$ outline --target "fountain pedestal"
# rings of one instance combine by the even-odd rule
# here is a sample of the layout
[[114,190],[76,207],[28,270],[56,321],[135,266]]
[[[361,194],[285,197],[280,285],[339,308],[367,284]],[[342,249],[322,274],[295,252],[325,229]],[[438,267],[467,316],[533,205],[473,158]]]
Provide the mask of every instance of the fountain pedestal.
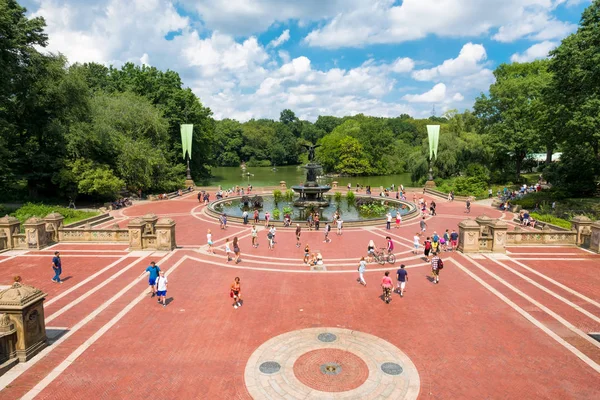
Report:
[[319,185],[316,181],[317,171],[321,169],[321,165],[311,162],[304,167],[307,169],[307,178],[304,185],[292,186],[292,189],[301,196],[294,202],[294,206],[303,207],[309,207],[313,206],[323,207],[327,207],[329,204],[328,200],[324,198],[323,194],[327,192],[332,188],[328,185]]

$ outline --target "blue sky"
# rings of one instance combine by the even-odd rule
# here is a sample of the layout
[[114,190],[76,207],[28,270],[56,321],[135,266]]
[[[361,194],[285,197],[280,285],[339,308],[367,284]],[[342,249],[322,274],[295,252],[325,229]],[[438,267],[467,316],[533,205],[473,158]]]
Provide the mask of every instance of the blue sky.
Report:
[[439,116],[449,109],[463,110],[471,107],[475,98],[493,83],[493,69],[503,62],[526,61],[544,57],[566,36],[576,30],[582,12],[591,0],[314,0],[292,1],[270,0],[22,0],[30,15],[46,17],[49,39],[48,51],[65,53],[71,63],[93,61],[117,66],[130,62],[175,70],[219,119],[277,118],[281,109],[290,108],[301,118],[315,121],[318,115],[350,115],[358,113],[380,116],[394,116],[405,113],[418,117],[429,116],[434,105]]

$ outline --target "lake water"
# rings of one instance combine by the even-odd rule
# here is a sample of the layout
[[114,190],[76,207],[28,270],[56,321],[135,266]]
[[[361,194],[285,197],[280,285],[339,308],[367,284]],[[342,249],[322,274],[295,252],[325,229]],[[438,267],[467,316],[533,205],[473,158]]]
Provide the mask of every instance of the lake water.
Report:
[[[209,182],[210,187],[220,185],[224,188],[240,185],[247,186],[249,183],[255,187],[268,186],[278,186],[281,181],[285,181],[288,187],[299,184],[305,181],[306,174],[305,169],[300,166],[284,166],[276,167],[275,171],[270,167],[247,167],[245,172],[251,174],[248,176],[242,176],[243,170],[239,167],[216,167],[212,169],[213,178]],[[318,180],[320,184],[330,184],[334,181],[338,182],[339,186],[345,187],[350,182],[354,188],[357,183],[364,186],[371,185],[374,189],[380,186],[389,187],[394,184],[398,187],[401,183],[406,187],[412,186],[411,178],[409,173],[402,174],[381,176],[353,177],[326,178]]]

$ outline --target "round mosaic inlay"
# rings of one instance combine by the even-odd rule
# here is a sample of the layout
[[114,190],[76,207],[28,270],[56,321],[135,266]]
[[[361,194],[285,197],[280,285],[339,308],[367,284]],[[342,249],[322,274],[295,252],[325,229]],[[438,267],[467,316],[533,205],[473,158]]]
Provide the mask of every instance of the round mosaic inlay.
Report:
[[310,351],[300,356],[295,362],[293,366],[293,372],[296,378],[302,383],[310,388],[326,392],[345,392],[355,389],[363,384],[367,379],[369,375],[369,368],[361,358],[350,352],[338,349],[327,348]]
[[264,373],[265,374],[272,374],[277,373],[281,369],[281,365],[279,363],[271,361],[266,361],[268,362],[263,362],[259,367],[260,372]]
[[395,375],[393,376],[400,375],[403,371],[402,367],[399,364],[390,362],[385,363],[381,365],[381,370],[385,373],[389,375]]
[[[338,328],[310,328],[289,332],[269,339],[254,351],[247,362],[244,377],[248,393],[255,399],[283,398],[290,399],[324,399],[328,398],[353,399],[381,399],[410,400],[417,399],[420,388],[420,379],[417,369],[407,355],[390,343],[378,337],[361,332]],[[281,368],[275,373],[268,374],[262,371],[264,363],[277,363]],[[326,341],[332,337],[336,338],[332,341]]]
[[337,339],[336,335],[335,335],[331,333],[322,333],[317,336],[318,340],[322,342],[329,343],[333,342]]

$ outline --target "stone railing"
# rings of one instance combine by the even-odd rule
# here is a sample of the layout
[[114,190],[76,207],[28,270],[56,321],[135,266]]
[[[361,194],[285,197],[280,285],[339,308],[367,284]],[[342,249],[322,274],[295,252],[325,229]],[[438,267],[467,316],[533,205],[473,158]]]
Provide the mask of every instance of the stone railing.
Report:
[[585,217],[577,217],[572,220],[572,230],[559,229],[552,229],[547,224],[542,230],[526,231],[519,227],[512,231],[508,231],[508,225],[503,220],[493,219],[483,215],[474,219],[468,219],[459,223],[459,241],[458,250],[465,253],[489,252],[502,253],[506,251],[506,246],[564,245],[569,246],[583,246],[600,253],[600,221],[593,222]]
[[58,242],[120,242],[129,243],[129,231],[126,229],[104,229],[82,228],[63,228],[58,231],[59,238]]
[[63,226],[64,217],[57,213],[53,213],[42,219],[34,217],[24,223],[25,233],[20,233],[20,222],[15,218],[7,216],[0,219],[0,250],[11,249],[40,249],[56,242],[128,243],[130,250],[171,250],[176,249],[175,222],[168,218],[159,219],[155,214],[149,214],[131,221],[126,229],[116,227],[104,229],[94,228],[89,224],[83,227],[67,228]]
[[[430,195],[439,197],[445,199],[449,198],[448,197],[448,193],[441,192],[441,191],[430,188],[425,188],[425,193]],[[466,202],[468,198],[467,196],[461,196],[455,195],[454,197],[454,201],[457,201]]]

